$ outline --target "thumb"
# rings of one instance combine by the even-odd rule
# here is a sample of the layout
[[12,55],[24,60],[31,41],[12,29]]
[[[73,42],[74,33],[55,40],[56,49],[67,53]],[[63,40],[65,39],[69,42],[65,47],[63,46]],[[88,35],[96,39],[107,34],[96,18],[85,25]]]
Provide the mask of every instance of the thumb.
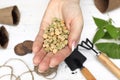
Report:
[[80,19],[77,19],[73,20],[70,26],[70,32],[68,40],[68,45],[71,50],[73,46],[76,47],[79,41],[81,34],[83,26],[83,20],[79,18]]

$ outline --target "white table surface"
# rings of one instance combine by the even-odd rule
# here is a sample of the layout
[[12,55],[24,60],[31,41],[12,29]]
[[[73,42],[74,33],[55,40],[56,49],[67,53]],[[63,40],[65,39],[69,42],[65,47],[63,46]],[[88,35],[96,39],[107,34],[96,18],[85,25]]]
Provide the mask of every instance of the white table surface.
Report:
[[[33,64],[32,60],[33,56],[34,55],[30,54],[21,57],[16,55],[14,52],[14,46],[19,43],[24,41],[25,40],[34,40],[39,30],[40,23],[42,19],[42,17],[48,4],[49,0],[0,0],[0,8],[9,7],[7,6],[17,5],[20,11],[21,15],[21,19],[19,25],[15,26],[4,25],[7,29],[9,33],[9,39],[10,39],[8,47],[5,50],[1,49],[0,50],[0,65],[1,65],[6,61],[12,58],[18,58],[23,60],[28,64],[31,69],[33,69]],[[107,20],[110,16],[114,21],[116,26],[120,26],[120,9],[110,12],[107,14],[103,14],[98,11],[94,5],[93,0],[81,0],[80,6],[81,6],[83,14],[84,20],[84,26],[80,41],[89,38],[91,41],[96,31],[96,26],[93,21],[92,16],[105,19]],[[97,59],[95,55],[92,51],[82,50],[81,50],[87,58],[87,60],[84,64],[84,66],[86,66],[94,76],[95,76],[96,80],[118,80],[115,76],[100,63]],[[71,74],[71,70],[70,72],[69,68],[65,68],[66,66],[67,65],[63,62],[59,65],[57,77],[54,79],[52,80],[84,80],[86,79],[84,77],[78,69],[76,74]],[[10,62],[9,64],[14,66],[16,70],[13,72],[16,73],[18,75],[25,71],[25,67],[23,64],[19,62],[13,61],[14,62]],[[6,74],[10,73],[10,70],[7,68],[0,68],[0,76],[4,74]],[[120,66],[120,58],[119,60],[115,59],[111,59],[119,68]],[[35,80],[48,80],[40,76],[34,74],[35,78]],[[27,75],[23,76],[22,80],[31,80],[31,76],[30,75]],[[0,80],[10,80],[9,77],[10,76],[8,76],[1,79]],[[1,23],[0,26],[2,25]]]

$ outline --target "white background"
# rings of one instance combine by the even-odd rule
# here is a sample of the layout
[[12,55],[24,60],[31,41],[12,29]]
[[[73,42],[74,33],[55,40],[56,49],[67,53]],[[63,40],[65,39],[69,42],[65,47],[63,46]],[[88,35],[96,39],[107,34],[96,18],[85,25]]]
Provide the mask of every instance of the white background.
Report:
[[[34,40],[39,30],[40,23],[42,19],[42,17],[48,4],[49,0],[0,0],[0,8],[9,7],[7,6],[17,5],[20,11],[21,15],[21,19],[19,25],[15,26],[4,25],[7,29],[9,33],[9,39],[10,39],[8,47],[5,50],[1,49],[0,50],[0,66],[6,61],[11,58],[18,58],[23,60],[28,64],[31,69],[33,69],[33,64],[32,60],[33,56],[32,54],[28,54],[28,55],[22,57],[15,55],[14,50],[14,46],[19,43],[23,42],[25,40]],[[81,6],[83,14],[84,20],[84,26],[80,41],[89,38],[91,41],[96,31],[96,26],[93,21],[92,16],[100,18],[105,19],[107,20],[109,17],[113,19],[115,23],[116,26],[120,26],[120,9],[110,12],[107,14],[103,14],[98,11],[94,5],[93,0],[81,0],[80,6]],[[84,67],[85,65],[95,77],[98,80],[119,80],[108,70],[97,60],[96,56],[92,51],[82,50],[80,51],[87,57],[87,61],[84,63]],[[63,62],[62,62],[59,67],[58,70],[58,74],[56,78],[52,80],[84,80],[86,79],[84,77],[78,69],[76,74],[71,74],[71,70],[70,72],[69,68],[66,68],[66,64]],[[25,71],[25,66],[23,66],[23,64],[19,62],[14,61],[10,63],[10,65],[12,64],[15,68],[17,70],[13,71],[18,75]],[[8,68],[2,69],[4,68],[0,68],[0,76],[4,74],[10,73],[10,71]],[[44,77],[34,74],[35,78],[35,80],[46,80]],[[119,67],[120,67],[120,60],[114,59],[110,59]],[[22,80],[31,80],[31,76],[29,75],[27,75],[23,77]],[[8,76],[1,79],[0,80],[10,80]],[[0,26],[2,25],[1,23]]]

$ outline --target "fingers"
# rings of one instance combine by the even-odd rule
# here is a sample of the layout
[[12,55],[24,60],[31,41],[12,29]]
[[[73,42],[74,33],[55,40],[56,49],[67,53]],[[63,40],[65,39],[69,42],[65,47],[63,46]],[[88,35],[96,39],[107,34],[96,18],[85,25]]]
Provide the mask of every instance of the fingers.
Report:
[[36,54],[35,55],[33,59],[33,63],[34,61],[35,66],[39,66],[39,67],[38,71],[41,72],[42,72],[46,71],[49,67],[50,60],[53,54],[51,53],[46,53],[44,49],[43,48]]
[[[70,50],[68,46],[63,49],[62,50],[58,51],[58,53],[55,54],[54,56],[53,53],[48,53],[46,55],[44,55],[44,58],[40,57],[41,54],[44,54],[41,52],[41,54],[38,54],[39,55],[39,58],[37,59],[39,64],[39,72],[41,72],[41,73],[47,70],[49,67],[54,67],[60,64],[59,63],[61,63],[62,61],[64,61],[65,58],[70,55],[71,52],[71,49]],[[40,60],[40,63],[39,63],[39,60]],[[38,56],[36,55],[36,56]],[[43,56],[43,55],[42,55]],[[41,60],[40,60],[41,59]]]
[[32,47],[33,53],[35,53],[39,52],[39,51],[42,47],[44,38],[43,40],[43,34],[46,27],[48,27],[49,23],[50,22],[48,22],[44,20],[43,20],[41,24],[40,30],[39,31],[33,44],[33,49]]
[[40,72],[44,72],[49,68],[50,60],[53,55],[52,53],[47,53],[47,54],[41,62],[40,62],[38,71]]
[[76,18],[72,21],[70,27],[71,25],[70,29],[70,32],[68,40],[69,43],[68,44],[71,49],[72,49],[72,45],[76,46],[76,45],[78,42],[79,41],[82,30],[83,24],[82,17],[80,18]]
[[63,49],[59,51],[52,57],[50,61],[50,65],[48,66],[52,67],[55,67],[56,66],[63,61],[64,61],[64,59],[70,55],[71,51],[71,50],[68,46]]
[[38,66],[39,64],[46,55],[46,53],[43,48],[37,53],[36,53],[33,59],[33,62],[35,66]]
[[43,42],[43,38],[42,35],[44,30],[42,29],[41,28],[33,44],[33,49],[32,47],[33,53],[37,53],[42,47]]

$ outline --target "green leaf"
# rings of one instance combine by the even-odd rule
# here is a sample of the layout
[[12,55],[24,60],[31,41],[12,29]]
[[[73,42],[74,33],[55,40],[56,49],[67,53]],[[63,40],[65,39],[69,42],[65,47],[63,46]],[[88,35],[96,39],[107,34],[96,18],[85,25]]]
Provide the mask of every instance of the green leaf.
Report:
[[120,32],[118,33],[119,35],[118,40],[120,40]]
[[103,29],[99,29],[96,33],[93,39],[93,43],[94,43],[100,39],[105,35],[105,33]]
[[105,27],[107,31],[113,39],[117,39],[119,37],[117,28],[110,24],[109,25],[105,25],[107,26]]
[[116,59],[120,59],[120,45],[119,45],[115,43],[97,43],[96,45],[97,49],[106,54],[108,55],[106,56]]
[[102,28],[104,28],[105,25],[109,24],[109,22],[99,18],[93,17],[95,23],[99,29]]
[[120,40],[120,28],[116,28],[118,29],[118,40]]
[[113,39],[108,32],[105,32],[105,35],[101,38],[104,39]]

